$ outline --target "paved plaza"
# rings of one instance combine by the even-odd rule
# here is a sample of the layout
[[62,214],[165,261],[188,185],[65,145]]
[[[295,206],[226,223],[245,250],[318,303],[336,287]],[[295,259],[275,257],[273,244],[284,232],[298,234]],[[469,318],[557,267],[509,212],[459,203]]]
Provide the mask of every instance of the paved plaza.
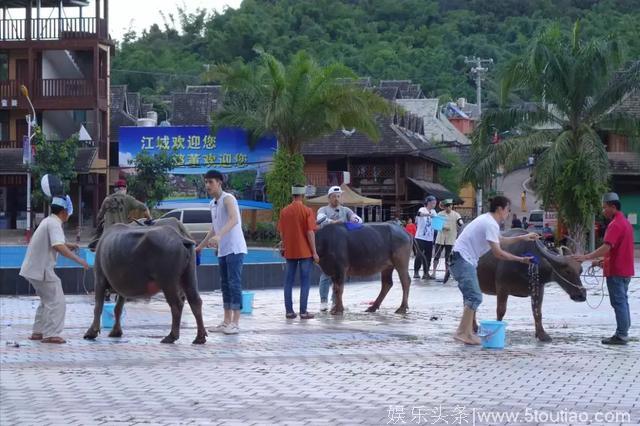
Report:
[[[585,303],[575,303],[555,284],[548,284],[543,307],[544,325],[554,341],[547,344],[536,343],[529,299],[510,299],[506,319],[508,326],[507,347],[501,351],[462,346],[450,338],[461,310],[461,297],[455,283],[413,281],[408,316],[393,313],[401,301],[400,285],[394,286],[378,314],[363,313],[378,292],[379,283],[348,284],[344,294],[347,311],[342,318],[323,314],[312,320],[284,320],[281,290],[256,290],[253,314],[241,316],[241,334],[232,336],[210,333],[205,346],[190,344],[195,335],[195,320],[185,305],[180,341],[171,346],[158,343],[169,332],[170,312],[162,297],[127,304],[123,338],[109,339],[104,331],[94,343],[81,339],[92,318],[93,296],[67,296],[66,345],[48,345],[27,340],[38,301],[33,297],[1,297],[0,398],[0,425],[193,425],[224,424],[228,425],[439,424],[639,424],[640,418],[640,280],[635,279],[629,287],[634,339],[627,347],[605,347],[599,340],[612,334],[616,323],[607,298],[595,311]],[[220,292],[203,294],[206,326],[218,324],[222,312]],[[495,297],[487,296],[479,311],[479,319],[495,319]],[[599,289],[589,289],[589,303],[596,304],[601,298]],[[311,289],[311,311],[318,308],[317,286]]]

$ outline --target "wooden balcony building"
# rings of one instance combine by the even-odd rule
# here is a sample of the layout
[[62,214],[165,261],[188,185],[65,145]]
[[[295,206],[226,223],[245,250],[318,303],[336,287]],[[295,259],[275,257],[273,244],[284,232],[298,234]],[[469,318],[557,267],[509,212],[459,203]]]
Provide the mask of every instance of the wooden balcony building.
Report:
[[83,139],[76,163],[78,180],[72,183],[71,194],[78,212],[82,212],[85,226],[91,226],[102,199],[106,196],[108,180],[109,144],[109,74],[110,58],[114,51],[114,45],[108,34],[108,0],[3,0],[0,5],[0,217],[4,213],[3,226],[16,227],[26,210],[26,167],[22,163],[22,146],[28,130],[25,116],[31,113],[27,100],[19,91],[22,84],[27,88],[36,114],[37,123],[48,140],[64,140],[81,132]]

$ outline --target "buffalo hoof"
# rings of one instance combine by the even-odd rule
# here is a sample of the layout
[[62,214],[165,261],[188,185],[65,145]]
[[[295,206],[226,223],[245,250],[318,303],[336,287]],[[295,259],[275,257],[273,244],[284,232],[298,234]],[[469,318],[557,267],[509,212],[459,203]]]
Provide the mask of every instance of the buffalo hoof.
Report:
[[552,341],[552,338],[545,332],[541,332],[543,333],[537,333],[536,336],[537,339],[542,342],[547,343]]
[[179,340],[172,335],[170,334],[161,340],[161,343],[168,344],[172,344],[177,340]]
[[97,337],[99,333],[99,330],[94,330],[96,329],[89,328],[85,334],[84,334],[83,338],[89,340],[95,340]]
[[344,309],[340,309],[334,308],[330,310],[331,315],[343,315],[344,311]]
[[206,335],[201,335],[203,336],[195,336],[197,337],[193,340],[192,344],[204,344],[206,341]]
[[369,306],[365,311],[366,312],[373,313],[377,311],[378,309],[379,308],[373,305]]
[[112,329],[108,336],[109,337],[113,338],[117,338],[122,337],[122,333],[123,335],[122,329],[114,329],[116,328]]
[[407,314],[408,307],[400,307],[394,312],[397,314]]

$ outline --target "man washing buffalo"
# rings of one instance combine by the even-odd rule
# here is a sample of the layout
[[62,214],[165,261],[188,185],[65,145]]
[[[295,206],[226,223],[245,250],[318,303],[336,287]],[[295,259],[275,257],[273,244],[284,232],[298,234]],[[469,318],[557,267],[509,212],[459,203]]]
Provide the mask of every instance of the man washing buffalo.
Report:
[[499,259],[522,263],[528,265],[533,257],[517,256],[504,250],[502,246],[519,241],[532,241],[537,240],[539,236],[533,233],[512,237],[504,237],[500,235],[500,225],[510,215],[510,202],[508,198],[501,196],[497,196],[490,201],[490,211],[477,217],[463,230],[453,247],[450,262],[450,272],[456,280],[463,297],[463,314],[454,337],[457,340],[466,344],[477,345],[481,343],[479,338],[473,331],[476,312],[482,301],[482,294],[479,283],[477,269],[479,259],[486,253],[490,251]]

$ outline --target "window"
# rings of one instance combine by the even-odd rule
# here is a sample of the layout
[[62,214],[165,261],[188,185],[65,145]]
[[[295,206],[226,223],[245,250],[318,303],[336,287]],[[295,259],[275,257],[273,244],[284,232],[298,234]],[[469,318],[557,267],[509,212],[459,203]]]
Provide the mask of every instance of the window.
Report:
[[210,210],[202,210],[185,210],[184,212],[183,223],[211,223],[212,221]]
[[0,111],[0,141],[10,140],[9,139],[9,115],[8,111]]
[[175,218],[179,220],[181,219],[181,211],[175,211],[166,214],[161,217],[164,218],[171,218],[171,217]]

